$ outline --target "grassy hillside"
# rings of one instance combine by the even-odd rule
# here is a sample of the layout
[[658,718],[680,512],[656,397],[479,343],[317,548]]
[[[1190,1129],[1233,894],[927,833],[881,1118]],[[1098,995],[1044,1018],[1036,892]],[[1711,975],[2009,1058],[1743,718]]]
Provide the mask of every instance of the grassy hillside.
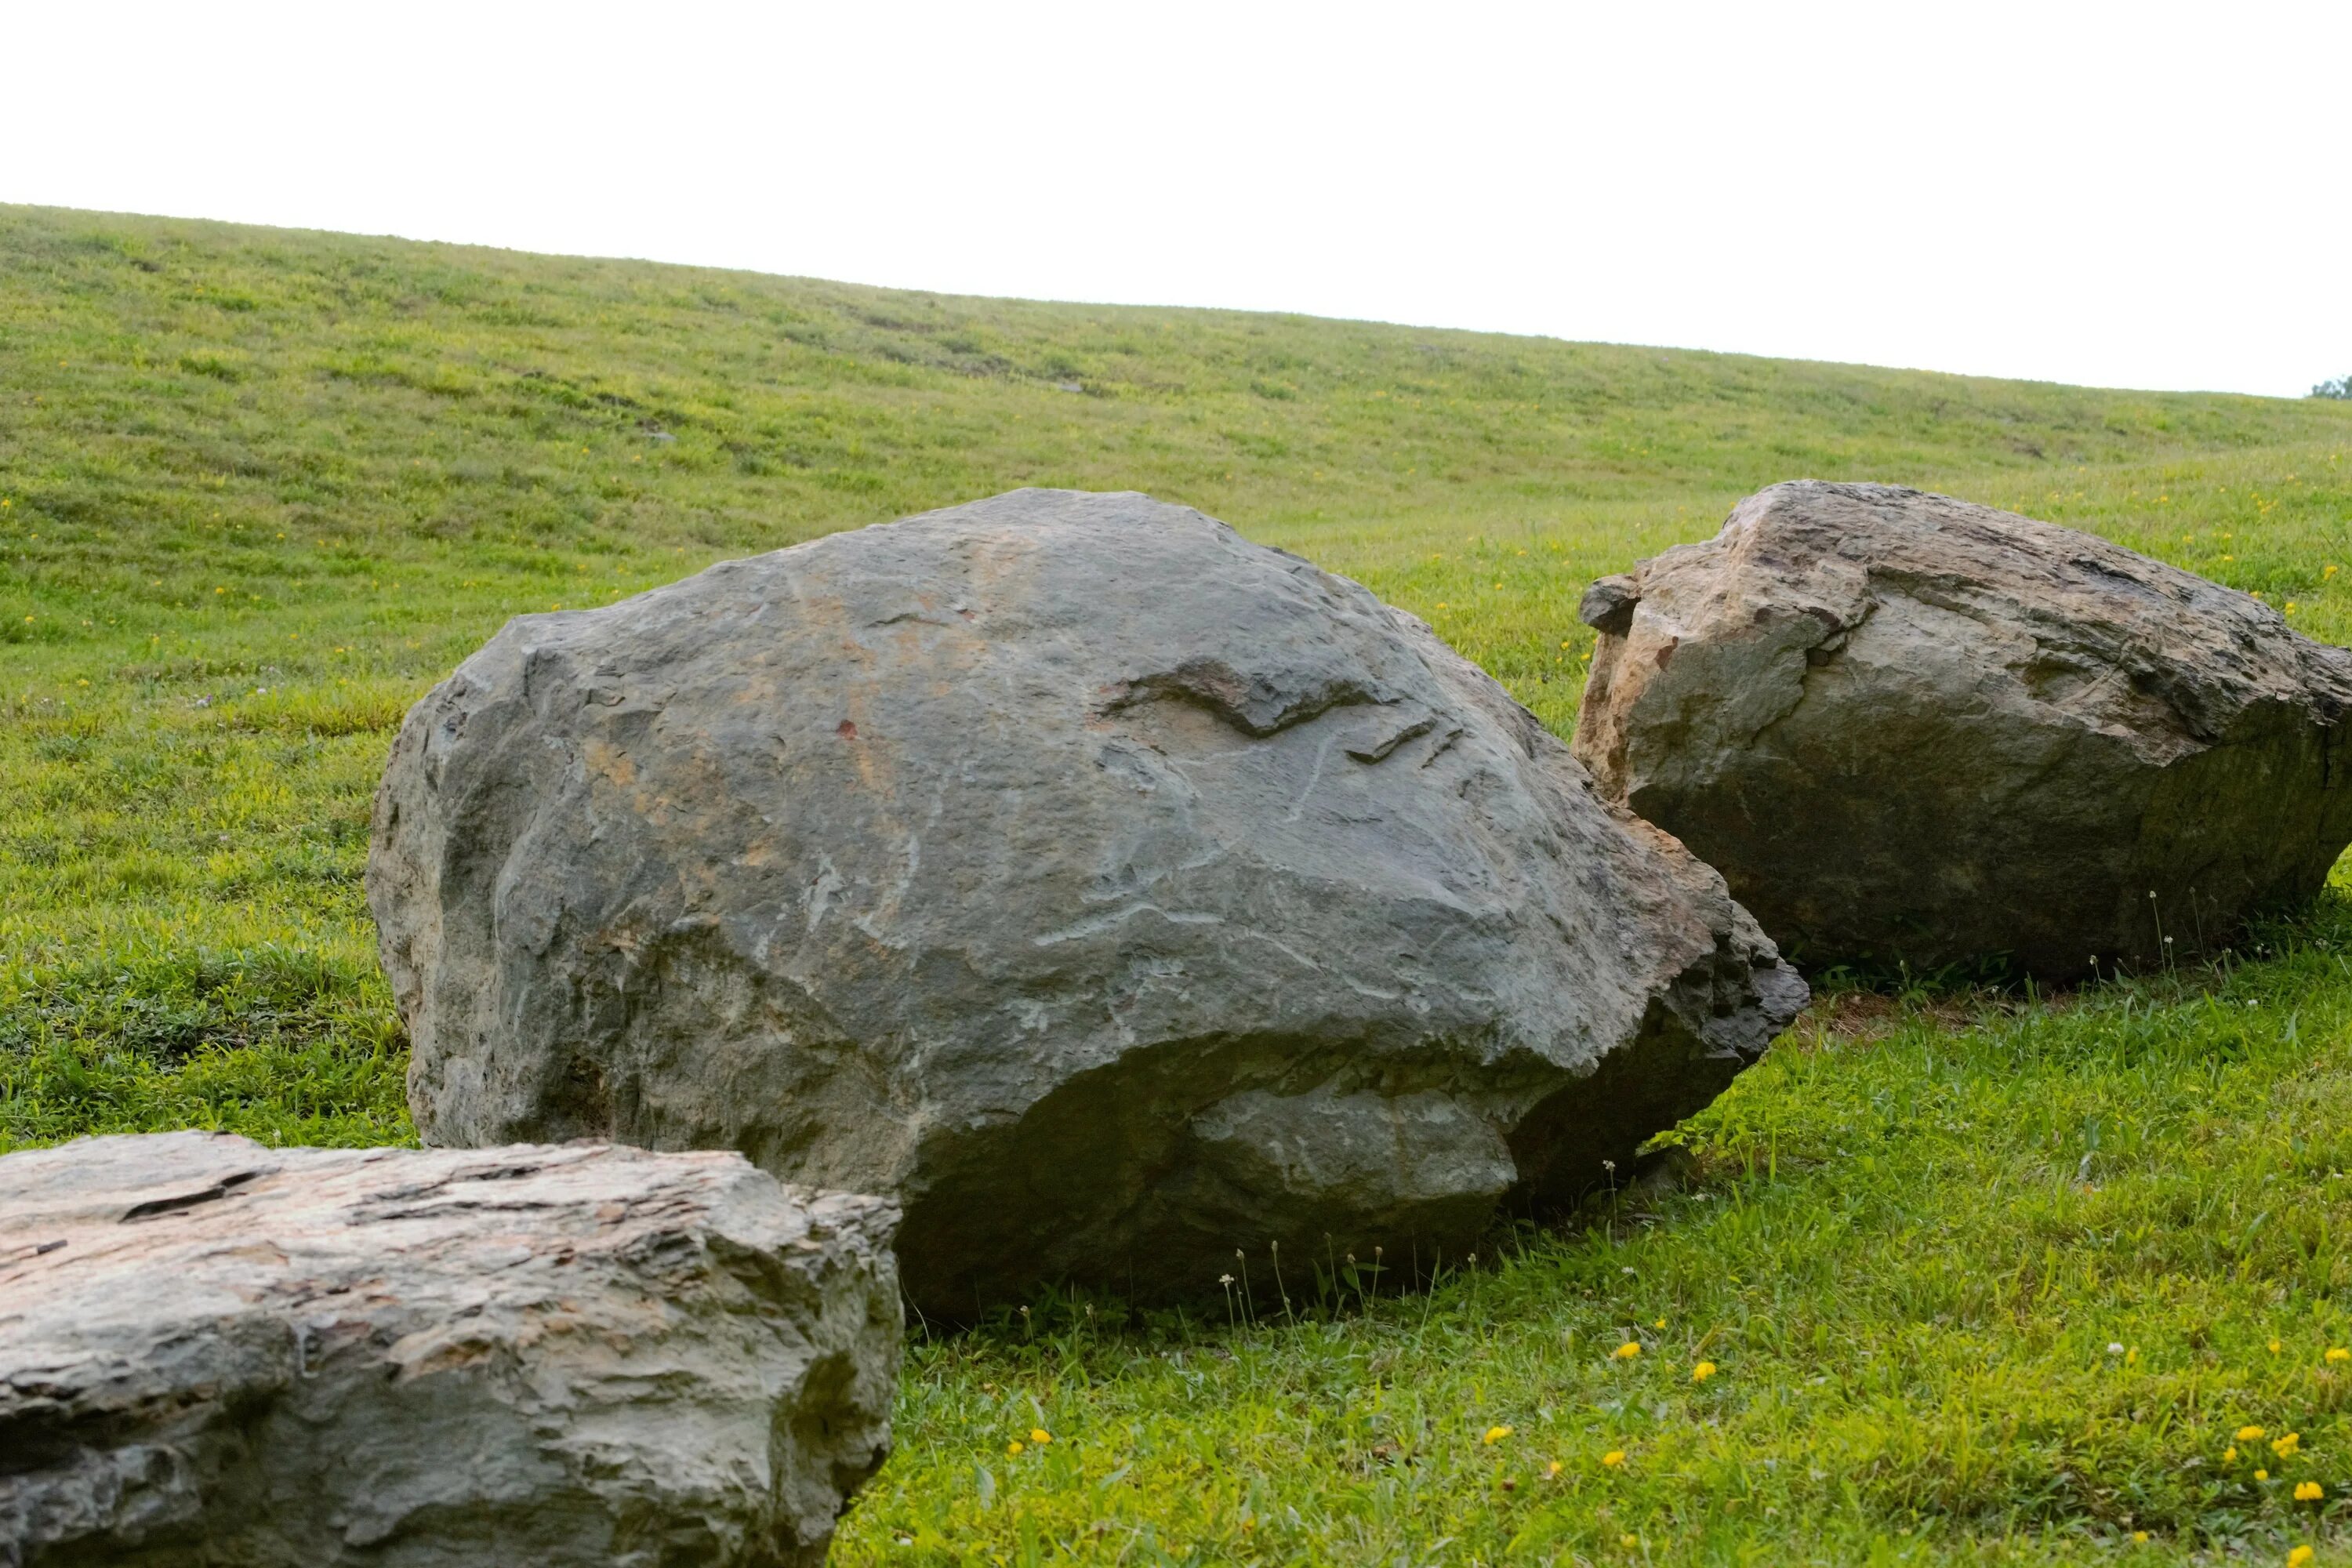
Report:
[[[1262,316],[961,300],[738,274],[0,206],[0,1148],[99,1131],[205,1124],[315,1143],[403,1141],[402,1054],[359,894],[370,789],[403,709],[512,613],[605,602],[727,557],[1024,484],[1141,489],[1214,512],[1423,615],[1559,729],[1571,724],[1588,636],[1571,612],[1589,578],[1713,529],[1738,494],[1797,475],[1912,482],[2086,527],[2271,598],[2315,636],[2352,642],[2352,404],[2123,393]],[[2216,971],[2151,977],[2063,999],[1853,998],[1817,1013],[1685,1133],[1679,1180],[1600,1204],[1567,1233],[1515,1237],[1429,1297],[1336,1300],[1251,1258],[1255,1321],[1118,1323],[1115,1303],[1060,1303],[914,1353],[893,1462],[847,1523],[837,1562],[2073,1562],[2110,1549],[2154,1561],[2330,1544],[2352,1471],[2352,901],[2336,901]]]

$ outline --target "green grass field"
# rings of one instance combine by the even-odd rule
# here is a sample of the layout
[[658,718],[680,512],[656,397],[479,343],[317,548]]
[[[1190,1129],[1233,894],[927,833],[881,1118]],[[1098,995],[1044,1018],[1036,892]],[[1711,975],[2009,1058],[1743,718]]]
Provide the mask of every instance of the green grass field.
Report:
[[[512,613],[606,602],[725,558],[1024,484],[1135,489],[1198,506],[1419,612],[1565,733],[1591,640],[1572,609],[1588,579],[1712,530],[1739,494],[1794,476],[1911,482],[2090,529],[2271,599],[2315,637],[2351,643],[2352,403],[2128,393],[1244,314],[961,300],[740,274],[0,206],[0,1149],[109,1131],[212,1125],[291,1142],[404,1142],[403,1054],[359,886],[373,781],[403,710]],[[1112,1302],[1054,1302],[911,1352],[894,1458],[845,1521],[835,1562],[1460,1563],[2280,1562],[2300,1542],[2352,1562],[2352,893],[2210,970],[2147,976],[2063,997],[1835,994],[1680,1137],[1673,1180],[1614,1194],[1558,1231],[1507,1236],[1427,1296],[1320,1294],[1307,1259],[1247,1258],[1251,1312],[1128,1321]]]

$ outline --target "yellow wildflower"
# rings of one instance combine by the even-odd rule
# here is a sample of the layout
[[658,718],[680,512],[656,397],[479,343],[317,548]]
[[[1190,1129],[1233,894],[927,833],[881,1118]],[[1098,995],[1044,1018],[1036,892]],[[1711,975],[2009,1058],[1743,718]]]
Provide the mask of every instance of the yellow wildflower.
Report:
[[1515,1430],[1510,1425],[1497,1425],[1489,1426],[1481,1437],[1484,1444],[1490,1446],[1512,1436]]
[[2236,1462],[2238,1456],[2238,1450],[2234,1445],[2226,1448],[2222,1457],[2223,1464],[2231,1464]]
[[2258,1426],[2248,1425],[2240,1428],[2235,1435],[2236,1440],[2241,1443],[2248,1443],[2262,1439],[2265,1435],[2265,1429]]
[[2281,1458],[2292,1457],[2299,1451],[2299,1434],[2291,1432],[2272,1442],[2271,1447],[2275,1456]]
[[1630,1341],[1620,1345],[1612,1354],[1612,1359],[1624,1360],[1633,1359],[1641,1355],[1642,1346],[1636,1342]]
[[2324,1360],[2329,1363],[2339,1363],[2352,1359],[2352,1351],[2342,1347],[2331,1347],[2325,1353]]
[[1714,1375],[1717,1369],[1717,1364],[1710,1361],[1701,1361],[1695,1365],[1692,1372],[1692,1382],[1700,1383]]
[[1601,1463],[1606,1468],[1621,1468],[1626,1461],[1626,1454],[1621,1449],[1612,1449],[1601,1457]]
[[2147,1543],[2150,1538],[2147,1531],[2135,1531],[2132,1539],[2137,1543]]
[[2318,1501],[2324,1497],[2324,1489],[2320,1483],[2311,1480],[2306,1480],[2297,1484],[2294,1494],[2296,1501]]
[[1008,1456],[1017,1455],[1024,1451],[1024,1446],[1018,1439],[1008,1441],[1005,1451]]
[[1637,1535],[1629,1532],[1621,1535],[1619,1545],[1622,1548],[1631,1550],[1638,1546],[1639,1539]]
[[1041,1446],[1051,1443],[1054,1439],[1049,1432],[1041,1428],[1033,1428],[1028,1435],[1030,1442]]
[[1655,1321],[1654,1327],[1658,1330],[1663,1330],[1666,1328],[1667,1324],[1667,1320],[1663,1317]]
[[2253,1478],[2257,1482],[2266,1481],[2269,1478],[2269,1473],[2266,1468],[2258,1468],[2253,1473]]
[[2271,1354],[2276,1354],[2280,1352],[2282,1348],[2282,1342],[2278,1339],[2274,1338],[2268,1341],[2267,1347]]
[[1546,1479],[1556,1479],[1562,1471],[1564,1467],[1561,1461],[1554,1460],[1547,1464],[1543,1473]]
[[2291,1550],[2286,1559],[2286,1568],[2304,1568],[2312,1562],[2315,1555],[2314,1549],[2307,1544],[2299,1544]]

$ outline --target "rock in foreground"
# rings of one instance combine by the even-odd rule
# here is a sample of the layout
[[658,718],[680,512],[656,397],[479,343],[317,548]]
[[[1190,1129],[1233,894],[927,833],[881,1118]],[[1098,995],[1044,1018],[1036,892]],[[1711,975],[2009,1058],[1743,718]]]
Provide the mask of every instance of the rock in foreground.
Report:
[[792,1192],[731,1154],[654,1155],[614,1147],[516,1147],[472,1152],[275,1150],[233,1136],[190,1132],[100,1138],[0,1158],[0,1562],[42,1565],[450,1568],[487,1564],[781,1567],[821,1563],[838,1511],[885,1456],[901,1335],[886,1201]]
[[1391,1268],[1470,1247],[1499,1206],[1557,1204],[1717,1093],[1801,1005],[1804,988],[1708,868],[1593,792],[1568,751],[1489,679],[1363,590],[1193,511],[1134,496],[1026,491],[737,562],[604,610],[519,618],[415,709],[401,732],[379,796],[369,891],[396,999],[414,1042],[411,1105],[428,1142],[474,1143],[594,1134],[664,1147],[730,1146],[793,1179],[898,1195],[905,1287],[926,1313],[957,1318],[1066,1279],[1142,1298],[1214,1294],[1236,1251],[1281,1243],[1304,1285],[1307,1257],[1384,1247]]
[[2252,912],[2314,896],[2352,834],[2340,719],[2352,700],[2352,655],[2298,636],[2269,605],[2084,533],[1944,497],[1889,487],[1805,481],[1774,486],[1740,502],[1716,540],[1672,550],[1588,591],[1583,615],[1600,632],[1575,746],[1603,788],[1714,864],[1771,933],[1803,961],[1907,962],[1915,971],[2001,959],[2057,978],[2119,961],[2145,967],[2232,936]]

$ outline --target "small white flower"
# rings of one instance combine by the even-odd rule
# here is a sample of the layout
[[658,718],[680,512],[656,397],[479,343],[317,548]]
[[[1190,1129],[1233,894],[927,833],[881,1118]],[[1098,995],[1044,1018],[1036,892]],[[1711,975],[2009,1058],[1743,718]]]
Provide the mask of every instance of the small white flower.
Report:
[[2110,1342],[2106,1347],[2108,1355],[2122,1355],[2125,1352],[2125,1346],[2119,1342]]

